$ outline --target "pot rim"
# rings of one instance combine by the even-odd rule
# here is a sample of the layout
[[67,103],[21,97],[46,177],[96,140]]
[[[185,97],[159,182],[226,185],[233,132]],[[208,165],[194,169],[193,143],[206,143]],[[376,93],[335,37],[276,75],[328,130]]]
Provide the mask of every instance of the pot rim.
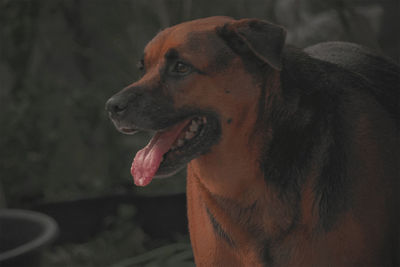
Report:
[[31,252],[49,243],[54,240],[58,233],[58,226],[55,220],[47,215],[41,213],[28,210],[16,209],[0,209],[0,219],[5,218],[21,219],[35,223],[43,226],[43,232],[39,233],[37,237],[30,241],[26,243],[6,251],[0,253],[0,262],[22,255],[26,253]]

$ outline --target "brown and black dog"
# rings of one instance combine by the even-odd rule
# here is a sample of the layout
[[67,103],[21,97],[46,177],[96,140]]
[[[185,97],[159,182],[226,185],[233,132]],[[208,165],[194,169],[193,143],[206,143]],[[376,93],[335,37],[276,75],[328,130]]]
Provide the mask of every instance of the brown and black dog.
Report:
[[131,134],[139,130],[155,130],[155,135],[147,146],[136,154],[131,170],[136,185],[145,186],[155,177],[170,176],[187,165],[187,194],[190,237],[197,266],[390,266],[399,264],[399,92],[399,65],[357,45],[337,42],[320,44],[303,50],[284,46],[286,32],[282,27],[256,19],[235,20],[227,17],[212,17],[188,22],[163,30],[146,46],[142,62],[143,77],[108,100],[106,107],[116,127],[122,132]]

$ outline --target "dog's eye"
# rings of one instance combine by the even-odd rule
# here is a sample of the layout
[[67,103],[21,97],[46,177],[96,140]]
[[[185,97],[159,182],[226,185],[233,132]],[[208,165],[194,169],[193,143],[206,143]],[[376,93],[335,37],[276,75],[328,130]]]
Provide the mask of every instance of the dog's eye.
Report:
[[188,65],[182,62],[179,62],[179,61],[175,63],[171,71],[172,71],[172,73],[181,75],[188,74],[191,70],[191,66]]

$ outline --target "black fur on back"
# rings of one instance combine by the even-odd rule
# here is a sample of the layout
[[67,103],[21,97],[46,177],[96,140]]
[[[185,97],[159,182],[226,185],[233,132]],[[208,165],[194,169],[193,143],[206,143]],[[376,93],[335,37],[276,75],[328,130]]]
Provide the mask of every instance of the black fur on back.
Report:
[[398,97],[399,93],[398,76],[398,67],[394,64],[379,57],[369,58],[376,63],[372,68],[370,63],[359,58],[360,63],[352,62],[347,65],[347,59],[338,60],[329,58],[329,63],[319,54],[319,59],[313,58],[301,51],[293,48],[287,48],[284,53],[283,60],[283,69],[281,73],[281,97],[271,96],[267,101],[271,107],[270,114],[265,114],[264,121],[269,121],[273,132],[272,140],[265,145],[260,164],[267,182],[278,189],[283,197],[291,203],[300,202],[300,189],[312,167],[318,166],[318,177],[314,185],[314,191],[316,195],[314,205],[318,212],[321,225],[327,232],[334,226],[341,212],[346,211],[351,204],[352,179],[347,176],[346,160],[349,123],[346,118],[346,105],[351,105],[348,95],[357,90],[362,91],[371,95],[393,115],[398,114]]
[[372,85],[365,88],[373,95],[380,104],[386,108],[395,119],[399,123],[400,97],[400,66],[390,59],[359,45],[353,43],[339,42],[325,42],[306,48],[304,52],[315,58],[329,62],[344,68],[360,76]]

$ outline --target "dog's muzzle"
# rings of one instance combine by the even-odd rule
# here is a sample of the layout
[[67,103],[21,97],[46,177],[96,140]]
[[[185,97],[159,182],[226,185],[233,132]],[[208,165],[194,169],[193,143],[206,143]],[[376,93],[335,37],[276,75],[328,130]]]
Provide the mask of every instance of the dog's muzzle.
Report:
[[105,106],[106,110],[111,118],[114,119],[119,119],[125,115],[128,105],[128,100],[120,95],[116,95],[112,97],[107,101]]

